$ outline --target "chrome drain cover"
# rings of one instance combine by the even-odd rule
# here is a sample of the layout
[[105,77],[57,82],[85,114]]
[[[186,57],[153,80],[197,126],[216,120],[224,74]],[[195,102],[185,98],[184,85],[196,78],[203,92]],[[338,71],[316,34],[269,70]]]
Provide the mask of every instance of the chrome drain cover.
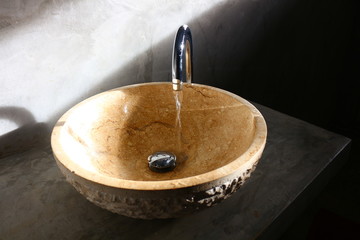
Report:
[[176,157],[173,153],[161,151],[162,152],[156,152],[148,157],[149,169],[155,172],[167,172],[173,170],[176,166]]

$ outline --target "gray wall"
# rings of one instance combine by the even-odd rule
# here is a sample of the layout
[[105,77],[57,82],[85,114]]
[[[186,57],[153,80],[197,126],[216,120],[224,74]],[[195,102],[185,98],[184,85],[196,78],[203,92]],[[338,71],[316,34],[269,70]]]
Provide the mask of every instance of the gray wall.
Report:
[[194,41],[194,81],[220,87],[262,104],[333,130],[341,130],[351,125],[351,129],[343,132],[353,131],[359,122],[359,98],[350,75],[358,73],[358,50],[354,49],[358,34],[355,29],[357,22],[355,1],[347,0],[222,0],[199,0],[177,1],[163,0],[151,1],[139,0],[135,1],[47,0],[1,0],[0,8],[0,153],[19,150],[40,140],[48,141],[48,134],[56,120],[69,108],[78,102],[94,94],[113,88],[133,83],[170,80],[171,53],[174,34],[179,25],[186,23],[191,27]]

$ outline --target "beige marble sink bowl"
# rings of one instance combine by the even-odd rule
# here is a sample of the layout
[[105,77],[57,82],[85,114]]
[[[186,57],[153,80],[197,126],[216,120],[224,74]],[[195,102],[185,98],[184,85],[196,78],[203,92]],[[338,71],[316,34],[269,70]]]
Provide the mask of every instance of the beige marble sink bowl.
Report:
[[[181,117],[181,132],[176,123],[177,115],[174,92],[170,83],[146,83],[123,87],[102,93],[85,100],[72,108],[60,118],[53,130],[51,141],[54,155],[59,167],[70,183],[91,202],[110,211],[131,217],[149,219],[178,217],[215,204],[228,197],[240,187],[255,168],[265,146],[267,131],[266,124],[260,112],[252,105],[241,97],[220,89],[208,86],[195,84],[185,84],[182,93]],[[156,173],[149,170],[147,156],[157,151],[172,151],[177,157],[177,166],[173,171],[165,173]]]

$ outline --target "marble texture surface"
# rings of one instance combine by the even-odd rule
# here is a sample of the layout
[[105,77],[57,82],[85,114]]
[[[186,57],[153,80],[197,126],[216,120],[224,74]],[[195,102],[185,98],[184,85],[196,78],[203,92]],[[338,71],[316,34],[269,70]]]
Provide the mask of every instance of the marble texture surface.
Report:
[[[245,99],[224,90],[205,85],[183,83],[183,90],[174,92],[172,83],[159,82],[133,85],[104,92],[82,102],[72,108],[59,119],[52,132],[51,145],[59,167],[70,183],[89,200],[95,204],[116,213],[135,218],[147,219],[179,217],[216,204],[225,199],[241,187],[255,169],[265,147],[267,131],[265,120],[259,111]],[[147,157],[158,151],[170,152],[178,156],[175,169],[161,174],[150,171]]]
[[[350,143],[349,139],[259,105],[256,105],[265,117],[268,127],[268,141],[262,159],[253,175],[241,189],[230,198],[214,207],[183,218],[164,220],[136,220],[111,213],[92,204],[80,195],[71,185],[67,183],[57,167],[48,144],[0,159],[0,236],[0,240],[15,239],[246,239],[254,239],[269,228],[297,199],[313,188],[313,183],[319,179],[325,179],[324,172],[336,162],[344,161]],[[288,216],[287,222],[291,221],[292,216]]]

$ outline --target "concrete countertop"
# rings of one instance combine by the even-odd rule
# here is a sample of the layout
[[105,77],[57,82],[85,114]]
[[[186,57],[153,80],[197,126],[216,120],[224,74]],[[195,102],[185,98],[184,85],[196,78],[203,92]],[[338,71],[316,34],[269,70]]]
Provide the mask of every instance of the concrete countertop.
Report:
[[0,158],[0,239],[114,239],[252,239],[256,238],[267,239],[275,239],[297,215],[340,168],[347,158],[350,146],[350,139],[262,106],[256,105],[265,117],[268,127],[268,140],[263,156],[251,177],[240,190],[227,200],[211,208],[183,218],[163,220],[137,220],[114,214],[91,204],[70,185],[61,174],[52,156],[51,148],[48,141],[43,146]]

